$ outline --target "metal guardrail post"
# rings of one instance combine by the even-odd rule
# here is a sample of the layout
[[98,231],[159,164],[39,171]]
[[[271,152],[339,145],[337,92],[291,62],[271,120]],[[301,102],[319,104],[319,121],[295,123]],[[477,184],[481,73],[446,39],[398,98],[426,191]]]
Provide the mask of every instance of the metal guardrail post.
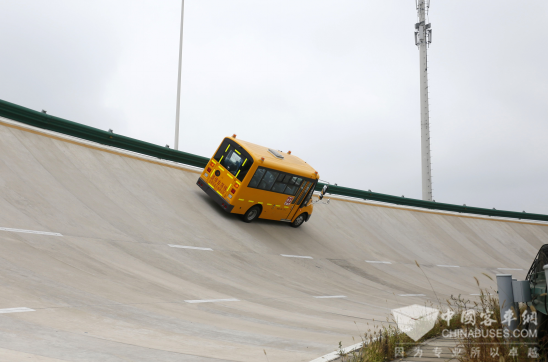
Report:
[[[512,274],[497,274],[496,276],[498,292],[500,311],[501,319],[504,320],[504,317],[508,310],[512,310],[515,306],[513,293],[512,282]],[[517,327],[518,323],[518,319],[516,319],[511,321],[508,327],[509,331],[514,331]],[[515,311],[515,316],[518,317],[519,311]]]
[[520,303],[518,302],[524,303],[531,302],[532,299],[531,296],[530,282],[527,280],[523,280],[525,281],[513,281],[512,285],[513,289],[514,303]]
[[548,264],[546,265],[544,265],[543,270],[544,268],[545,275],[547,286],[547,291],[548,289]]

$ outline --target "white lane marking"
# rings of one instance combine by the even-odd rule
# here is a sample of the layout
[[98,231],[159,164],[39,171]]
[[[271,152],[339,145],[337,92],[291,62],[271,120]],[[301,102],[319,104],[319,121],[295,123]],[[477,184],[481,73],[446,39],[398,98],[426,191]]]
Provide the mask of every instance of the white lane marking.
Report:
[[337,295],[333,296],[314,296],[314,298],[321,299],[338,298],[346,298],[346,296],[342,295]]
[[24,307],[19,307],[17,308],[10,308],[0,309],[0,314],[9,313],[27,312],[31,312],[36,310]]
[[499,270],[522,270],[524,269],[516,268],[496,268]]
[[212,251],[213,249],[205,247],[201,247],[185,246],[179,245],[167,244],[171,247],[176,248],[190,249],[197,250],[203,250]]
[[59,236],[63,236],[62,234],[53,232],[37,231],[30,230],[18,229],[8,228],[0,227],[0,231],[16,232],[21,233],[37,234],[42,235]]
[[439,267],[454,268],[460,268],[460,266],[452,265],[436,265]]
[[313,259],[313,257],[309,256],[303,256],[293,255],[289,255],[279,254],[284,257],[298,258]]
[[232,302],[241,301],[238,299],[233,298],[229,299],[218,299],[200,300],[185,300],[186,303],[204,303],[223,302]]
[[[340,354],[341,351],[336,350],[338,351],[332,352],[321,357],[319,357],[309,362],[331,362],[339,359],[341,355]],[[343,354],[347,354],[362,348],[363,344],[364,346],[364,342],[361,342],[342,349]],[[379,338],[375,338],[370,341],[373,342],[375,341]],[[365,342],[366,346],[368,342]]]
[[386,264],[392,264],[391,262],[385,261],[370,261],[366,260],[367,263],[371,263]]
[[404,297],[413,297],[426,296],[423,294],[399,294],[399,296]]

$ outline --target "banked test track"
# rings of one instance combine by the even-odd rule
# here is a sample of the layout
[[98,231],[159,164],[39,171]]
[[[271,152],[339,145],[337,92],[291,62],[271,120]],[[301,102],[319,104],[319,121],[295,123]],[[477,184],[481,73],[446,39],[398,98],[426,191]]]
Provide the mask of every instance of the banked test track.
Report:
[[0,106],[0,361],[139,361],[270,361],[309,361],[334,350],[340,341],[345,346],[359,342],[359,336],[380,321],[385,321],[391,309],[414,304],[435,303],[459,294],[473,299],[478,290],[474,276],[486,287],[494,285],[486,276],[508,271],[522,280],[539,247],[548,242],[548,216],[521,213],[497,214],[485,209],[448,209],[455,206],[413,204],[413,199],[381,199],[381,194],[348,195],[348,188],[332,188],[330,207],[317,207],[310,222],[295,230],[284,223],[259,220],[249,225],[239,221],[236,215],[225,214],[196,185],[201,158],[112,134],[36,112],[1,101]]

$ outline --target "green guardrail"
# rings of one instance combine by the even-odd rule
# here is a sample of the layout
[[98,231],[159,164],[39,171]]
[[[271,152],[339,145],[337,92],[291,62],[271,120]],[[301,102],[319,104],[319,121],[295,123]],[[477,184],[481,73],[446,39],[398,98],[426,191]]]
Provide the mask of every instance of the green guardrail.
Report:
[[[113,147],[197,167],[203,167],[208,163],[208,158],[164,147],[102,130],[29,109],[15,104],[0,100],[0,116],[29,125]],[[548,215],[516,212],[455,205],[421,200],[390,195],[332,185],[329,185],[328,194],[338,195],[360,199],[378,201],[393,204],[436,210],[509,218],[531,220],[548,221]],[[318,183],[315,190],[320,191],[323,187],[324,183]]]
[[[544,221],[548,221],[548,215],[490,209],[466,206],[462,206],[437,202],[401,197],[390,195],[332,185],[327,185],[329,186],[327,194],[331,194],[344,196],[367,200],[377,201],[394,204],[428,209],[481,215],[498,217],[522,219]],[[323,183],[318,183],[315,190],[320,191],[324,185]]]
[[198,167],[203,167],[208,163],[208,158],[168,148],[102,130],[67,120],[44,113],[35,111],[24,107],[0,100],[0,116],[29,125],[98,143],[163,159]]

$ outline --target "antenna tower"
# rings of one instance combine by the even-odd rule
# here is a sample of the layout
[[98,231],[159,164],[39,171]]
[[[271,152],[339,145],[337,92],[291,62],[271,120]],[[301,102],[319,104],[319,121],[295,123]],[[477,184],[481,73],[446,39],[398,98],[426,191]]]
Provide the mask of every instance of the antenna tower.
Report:
[[416,0],[416,6],[418,17],[418,23],[415,24],[415,42],[419,49],[420,59],[420,98],[421,120],[421,154],[422,176],[422,200],[432,201],[432,185],[431,164],[430,141],[429,116],[428,82],[427,67],[427,49],[432,40],[432,31],[431,24],[427,22],[428,11],[430,4],[430,0]]

